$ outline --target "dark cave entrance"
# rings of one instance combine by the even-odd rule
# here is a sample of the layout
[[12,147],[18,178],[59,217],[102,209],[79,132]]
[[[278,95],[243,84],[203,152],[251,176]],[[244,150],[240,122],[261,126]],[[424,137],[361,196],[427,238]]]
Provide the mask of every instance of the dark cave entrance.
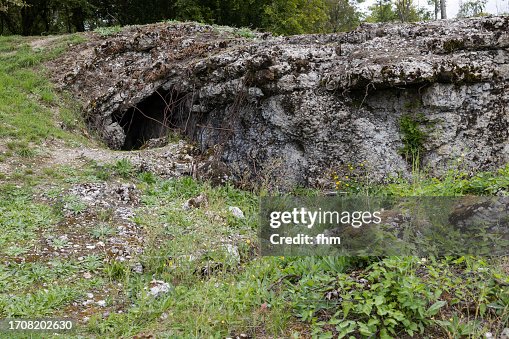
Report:
[[184,115],[189,115],[190,111],[189,108],[188,95],[179,93],[173,90],[157,90],[157,91],[126,111],[122,114],[115,117],[115,121],[118,122],[123,129],[125,134],[125,141],[121,149],[125,151],[143,149],[146,145],[150,145],[149,141],[155,139],[164,139],[157,142],[157,144],[163,147],[170,132],[181,132],[181,126],[185,126],[182,122]]

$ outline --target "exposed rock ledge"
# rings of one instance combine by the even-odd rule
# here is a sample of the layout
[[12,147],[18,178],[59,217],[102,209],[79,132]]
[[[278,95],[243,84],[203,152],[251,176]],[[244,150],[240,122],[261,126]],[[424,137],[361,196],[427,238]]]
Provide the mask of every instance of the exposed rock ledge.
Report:
[[316,185],[341,164],[365,162],[377,181],[392,175],[411,173],[411,166],[400,153],[403,146],[400,120],[403,115],[419,115],[427,135],[424,145],[423,164],[437,175],[463,154],[463,167],[472,170],[493,168],[509,161],[509,17],[488,17],[476,19],[409,24],[365,25],[348,34],[281,37],[259,34],[252,38],[242,38],[237,30],[193,24],[162,24],[128,28],[118,35],[104,39],[96,38],[68,53],[55,64],[60,73],[59,83],[81,97],[85,103],[87,121],[113,149],[128,149],[141,146],[145,139],[157,138],[169,130],[154,120],[163,121],[165,126],[183,130],[197,142],[203,150],[213,149],[239,178],[267,179],[278,185]]

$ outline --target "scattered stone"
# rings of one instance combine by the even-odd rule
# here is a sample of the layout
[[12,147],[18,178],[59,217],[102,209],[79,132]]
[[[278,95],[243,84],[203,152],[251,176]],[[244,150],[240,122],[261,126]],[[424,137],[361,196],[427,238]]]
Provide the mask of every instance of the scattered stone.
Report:
[[143,267],[141,263],[138,262],[134,264],[132,268],[133,272],[137,273],[138,274],[142,274],[143,272]]
[[129,207],[117,207],[115,210],[115,214],[120,218],[125,220],[129,220],[135,216],[135,213],[133,209]]
[[84,279],[90,279],[92,278],[92,274],[88,272],[87,272],[83,274]]
[[106,301],[104,300],[100,300],[96,302],[97,305],[101,307],[105,307],[106,305]]
[[139,200],[138,201],[136,186],[133,184],[120,184],[120,185],[113,188],[113,192],[117,195],[117,199],[122,202],[124,203],[128,203],[137,204]]
[[239,219],[244,219],[245,217],[243,211],[238,207],[234,206],[230,206],[228,209],[233,215],[235,217]]
[[85,306],[92,304],[94,301],[92,300],[87,300],[83,302],[82,305]]
[[150,282],[149,293],[150,294],[156,298],[162,295],[170,292],[171,288],[169,284],[163,281],[157,280],[153,280]]
[[226,244],[226,248],[228,253],[232,259],[236,262],[240,262],[240,255],[237,246],[230,244]]
[[206,205],[207,203],[207,199],[206,195],[202,193],[198,196],[190,199],[185,202],[182,207],[185,210],[189,210],[193,208],[199,208]]

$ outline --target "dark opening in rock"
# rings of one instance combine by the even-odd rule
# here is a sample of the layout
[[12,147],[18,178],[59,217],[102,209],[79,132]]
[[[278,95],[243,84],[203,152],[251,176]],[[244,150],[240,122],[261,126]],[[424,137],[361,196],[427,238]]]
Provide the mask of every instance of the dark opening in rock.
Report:
[[164,146],[168,135],[170,131],[179,131],[182,124],[181,120],[187,106],[186,103],[186,96],[172,91],[159,90],[154,93],[136,105],[117,117],[117,121],[122,127],[126,137],[121,150],[135,150],[146,147],[151,147]]

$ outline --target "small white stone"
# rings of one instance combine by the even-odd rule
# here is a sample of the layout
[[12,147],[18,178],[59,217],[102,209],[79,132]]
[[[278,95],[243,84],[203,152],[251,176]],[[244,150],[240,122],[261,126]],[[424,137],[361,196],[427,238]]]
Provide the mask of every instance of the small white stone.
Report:
[[150,288],[149,292],[152,296],[157,297],[163,294],[170,292],[170,285],[167,283],[163,281],[157,280],[152,280],[150,284]]
[[233,215],[234,216],[239,219],[244,219],[245,217],[243,212],[239,207],[235,206],[230,206],[228,209]]
[[233,260],[237,262],[240,262],[240,255],[237,246],[235,246],[231,244],[226,244],[226,248],[228,253]]

